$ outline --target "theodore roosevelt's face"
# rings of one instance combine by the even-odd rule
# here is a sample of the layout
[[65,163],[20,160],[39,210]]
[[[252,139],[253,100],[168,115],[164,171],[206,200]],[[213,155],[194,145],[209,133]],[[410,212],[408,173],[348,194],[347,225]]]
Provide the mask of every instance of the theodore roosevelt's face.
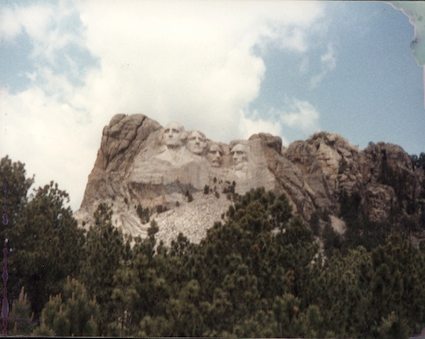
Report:
[[210,146],[208,153],[208,158],[211,163],[211,164],[213,167],[217,167],[221,166],[222,160],[222,151],[220,147],[216,144],[214,144]]
[[178,147],[182,145],[182,140],[183,126],[179,125],[178,123],[172,122],[167,125],[164,130],[163,135],[163,139],[165,146],[173,148]]
[[237,144],[231,149],[231,153],[234,167],[238,170],[238,169],[242,169],[247,161],[247,151],[246,146],[241,144]]
[[206,140],[205,136],[201,133],[197,131],[194,131],[189,134],[187,141],[187,148],[193,153],[199,155],[203,153],[206,146]]

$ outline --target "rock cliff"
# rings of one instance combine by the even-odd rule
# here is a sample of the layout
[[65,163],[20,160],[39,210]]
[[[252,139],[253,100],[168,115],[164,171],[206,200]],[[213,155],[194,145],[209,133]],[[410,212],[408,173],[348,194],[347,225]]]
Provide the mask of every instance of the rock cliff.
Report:
[[409,156],[399,146],[381,143],[371,144],[364,150],[360,150],[338,135],[322,132],[314,135],[305,141],[296,141],[283,149],[281,138],[263,133],[253,135],[247,140],[235,140],[227,144],[210,140],[201,131],[187,131],[179,123],[171,123],[163,127],[157,122],[141,114],[129,115],[117,114],[104,129],[100,147],[94,167],[89,177],[81,207],[75,214],[81,225],[89,225],[94,211],[99,203],[106,202],[113,206],[113,222],[125,232],[134,235],[146,236],[150,220],[155,219],[159,227],[158,238],[168,243],[181,232],[194,242],[199,242],[214,222],[220,220],[230,205],[235,194],[242,194],[253,188],[262,187],[287,196],[295,212],[307,222],[319,211],[328,213],[335,231],[344,232],[345,226],[340,211],[343,198],[356,196],[361,209],[370,220],[380,222],[388,219],[395,209],[414,218],[420,217],[416,208],[412,210],[412,201],[423,194],[424,173],[422,169],[415,169]]

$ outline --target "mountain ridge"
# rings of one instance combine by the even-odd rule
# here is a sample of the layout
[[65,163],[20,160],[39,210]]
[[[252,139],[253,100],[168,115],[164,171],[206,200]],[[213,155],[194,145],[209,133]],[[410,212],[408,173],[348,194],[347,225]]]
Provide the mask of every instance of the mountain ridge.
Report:
[[179,123],[171,123],[163,127],[159,123],[143,114],[116,114],[103,130],[101,143],[93,169],[89,176],[81,207],[74,215],[81,225],[89,225],[94,211],[99,203],[104,202],[112,205],[114,224],[130,235],[146,237],[150,221],[154,219],[159,225],[158,239],[170,243],[181,231],[190,241],[199,242],[216,220],[220,221],[237,194],[242,194],[252,189],[260,187],[286,195],[295,213],[308,223],[318,218],[321,228],[327,220],[336,232],[343,233],[345,229],[344,207],[349,199],[356,200],[358,212],[372,222],[381,223],[391,219],[395,224],[402,223],[407,219],[420,223],[424,216],[424,169],[415,167],[411,158],[400,146],[387,143],[371,143],[363,150],[350,144],[347,140],[335,133],[321,132],[315,134],[306,140],[298,140],[283,148],[281,137],[265,133],[256,133],[246,140],[235,140],[227,144],[208,139],[201,131],[187,131]]

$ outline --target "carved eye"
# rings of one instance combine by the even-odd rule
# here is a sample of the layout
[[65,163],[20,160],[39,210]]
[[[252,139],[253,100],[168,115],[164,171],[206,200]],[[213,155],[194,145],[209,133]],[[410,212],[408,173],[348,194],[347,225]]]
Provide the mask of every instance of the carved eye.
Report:
[[167,127],[165,130],[165,133],[169,133],[170,131],[169,127],[168,129]]
[[173,128],[172,131],[174,133],[178,133],[178,130]]

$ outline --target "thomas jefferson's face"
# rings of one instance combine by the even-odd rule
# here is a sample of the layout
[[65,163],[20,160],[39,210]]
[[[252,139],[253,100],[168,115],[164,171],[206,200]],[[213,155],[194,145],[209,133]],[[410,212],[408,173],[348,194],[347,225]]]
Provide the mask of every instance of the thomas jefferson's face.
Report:
[[205,136],[201,133],[197,131],[194,131],[189,134],[187,144],[187,148],[193,153],[198,155],[202,154],[206,146],[206,140]]
[[222,151],[218,145],[216,144],[214,144],[210,146],[208,153],[208,158],[211,163],[211,164],[213,167],[217,167],[221,166],[222,160]]
[[179,125],[178,123],[172,122],[166,126],[164,130],[163,135],[164,144],[172,148],[178,147],[182,145],[182,138],[183,126]]
[[245,164],[247,161],[247,151],[246,146],[245,146],[241,144],[237,144],[232,148],[231,153],[233,162],[235,169],[242,169]]

